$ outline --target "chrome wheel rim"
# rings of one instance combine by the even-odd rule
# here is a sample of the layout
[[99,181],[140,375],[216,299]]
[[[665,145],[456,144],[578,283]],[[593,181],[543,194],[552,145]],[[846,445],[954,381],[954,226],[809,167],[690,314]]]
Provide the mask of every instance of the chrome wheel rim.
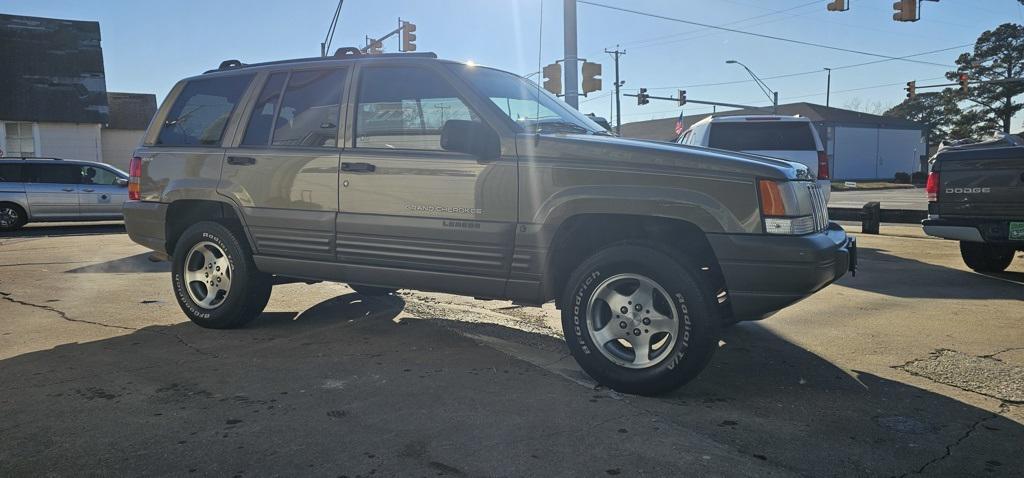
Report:
[[210,241],[202,241],[193,246],[185,256],[184,269],[185,289],[194,303],[204,309],[210,310],[215,309],[224,303],[230,291],[232,276],[231,266],[226,254],[220,246]]
[[19,214],[13,207],[7,206],[0,208],[0,227],[10,227],[15,225],[19,218]]
[[589,335],[602,355],[616,364],[627,368],[638,369],[653,367],[667,358],[675,345],[679,328],[678,316],[668,293],[652,279],[638,274],[618,274],[603,281],[597,286],[588,303],[587,310],[587,322]]

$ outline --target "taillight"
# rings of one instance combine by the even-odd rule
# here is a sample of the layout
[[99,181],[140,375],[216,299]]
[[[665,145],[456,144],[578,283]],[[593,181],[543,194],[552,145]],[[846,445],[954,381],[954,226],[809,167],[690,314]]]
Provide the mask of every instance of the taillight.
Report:
[[142,172],[142,159],[139,157],[133,157],[130,162],[129,169],[128,192],[128,200],[141,200],[140,180]]
[[823,179],[825,180],[830,179],[829,162],[827,153],[824,151],[818,151],[818,168],[817,179]]
[[938,172],[933,171],[929,173],[927,178],[926,187],[927,197],[929,202],[936,202],[939,190],[940,185],[939,184],[940,180]]

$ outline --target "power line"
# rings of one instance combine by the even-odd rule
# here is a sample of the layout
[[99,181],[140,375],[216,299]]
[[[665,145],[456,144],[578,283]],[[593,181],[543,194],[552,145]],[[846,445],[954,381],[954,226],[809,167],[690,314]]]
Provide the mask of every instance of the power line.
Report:
[[646,12],[603,4],[585,0],[577,0],[578,3],[654,18],[713,29],[773,40],[814,47],[881,58],[947,67],[952,67],[951,65],[907,59],[870,52],[827,45],[811,42],[757,33],[731,28],[702,23]]
[[[908,55],[891,59],[883,59],[860,63],[833,67],[832,70],[840,70],[893,61],[897,59],[904,59],[964,48],[972,46],[974,44],[964,44],[951,47]],[[754,80],[736,80],[732,81],[676,86],[648,87],[649,90],[705,87],[748,83]],[[823,70],[818,69],[808,71],[764,77],[763,79],[776,79],[785,78],[815,74],[820,74]]]

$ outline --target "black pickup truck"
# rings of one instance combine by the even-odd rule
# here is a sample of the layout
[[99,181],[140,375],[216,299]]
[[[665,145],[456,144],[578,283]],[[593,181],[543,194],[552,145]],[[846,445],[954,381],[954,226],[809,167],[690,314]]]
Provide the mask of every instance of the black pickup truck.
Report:
[[979,272],[997,272],[1005,270],[1013,260],[1015,251],[1024,250],[1024,141],[1018,136],[1007,135],[999,139],[985,142],[944,147],[939,150],[933,158],[927,183],[928,204],[928,219],[923,221],[924,233],[933,236],[960,241],[961,254],[967,266]]

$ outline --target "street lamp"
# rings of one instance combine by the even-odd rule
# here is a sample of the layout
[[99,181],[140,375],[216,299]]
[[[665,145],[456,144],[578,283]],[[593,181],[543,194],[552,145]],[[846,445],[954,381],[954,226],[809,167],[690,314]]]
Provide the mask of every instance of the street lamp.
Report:
[[762,91],[773,103],[773,113],[777,112],[778,102],[778,91],[772,91],[751,69],[741,62],[734,60],[727,60],[725,64],[737,64],[743,67],[751,76]]

